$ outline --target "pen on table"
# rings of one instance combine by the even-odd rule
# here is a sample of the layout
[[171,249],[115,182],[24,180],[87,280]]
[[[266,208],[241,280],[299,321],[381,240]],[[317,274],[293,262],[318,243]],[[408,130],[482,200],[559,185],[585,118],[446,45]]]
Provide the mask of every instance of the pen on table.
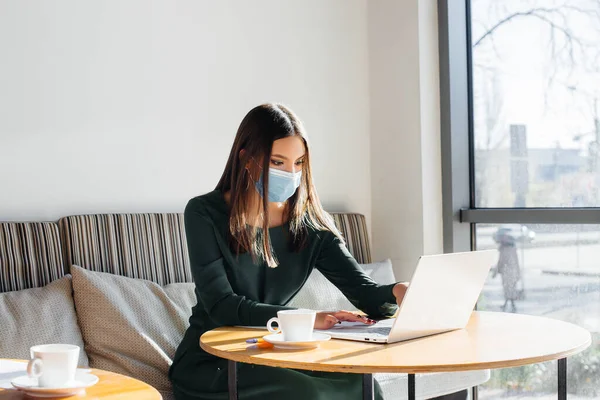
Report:
[[249,344],[256,343],[261,343],[266,341],[262,338],[251,338],[253,339],[248,339],[247,338],[246,343],[251,343]]

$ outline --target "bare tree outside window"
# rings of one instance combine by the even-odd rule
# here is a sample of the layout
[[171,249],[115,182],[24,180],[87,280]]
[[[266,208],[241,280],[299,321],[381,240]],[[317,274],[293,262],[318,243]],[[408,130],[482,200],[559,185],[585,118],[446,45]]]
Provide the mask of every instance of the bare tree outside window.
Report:
[[526,196],[526,206],[543,207],[599,206],[600,168],[598,146],[600,139],[599,109],[600,85],[600,0],[546,0],[526,1],[472,0],[473,81],[475,121],[477,207],[509,207],[515,205],[515,190],[511,186],[510,125],[525,125],[528,148],[528,192]]

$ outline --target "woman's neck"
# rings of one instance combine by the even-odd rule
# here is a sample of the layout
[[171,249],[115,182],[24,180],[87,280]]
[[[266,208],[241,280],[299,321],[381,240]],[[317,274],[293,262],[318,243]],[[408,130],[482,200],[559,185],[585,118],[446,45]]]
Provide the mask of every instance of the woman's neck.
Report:
[[[263,218],[262,220],[263,213],[261,205],[261,199],[260,194],[257,192],[250,196],[249,202],[246,206],[246,215],[248,224],[255,226],[262,227],[263,225]],[[287,222],[286,213],[286,202],[268,202],[269,220],[268,226],[271,227],[282,225]],[[231,194],[229,190],[224,195],[225,200],[228,205],[231,205]]]

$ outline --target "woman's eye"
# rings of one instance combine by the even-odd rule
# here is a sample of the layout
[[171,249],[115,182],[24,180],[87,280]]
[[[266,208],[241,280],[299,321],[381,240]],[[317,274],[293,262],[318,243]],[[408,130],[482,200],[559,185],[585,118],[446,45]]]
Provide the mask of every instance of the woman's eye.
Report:
[[284,164],[283,163],[282,161],[275,160],[271,160],[271,163],[276,166],[280,166]]
[[298,160],[297,162],[296,160],[296,165],[302,165],[304,162],[304,160]]

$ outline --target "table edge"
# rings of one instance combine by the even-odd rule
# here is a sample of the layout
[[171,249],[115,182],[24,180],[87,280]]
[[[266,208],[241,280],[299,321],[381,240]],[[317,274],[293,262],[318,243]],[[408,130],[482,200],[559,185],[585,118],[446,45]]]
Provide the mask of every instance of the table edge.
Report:
[[[581,352],[590,346],[592,342],[590,334],[588,340],[584,343],[572,349],[565,351],[537,357],[529,357],[520,359],[479,363],[447,365],[440,365],[400,366],[348,366],[332,364],[324,364],[264,359],[257,357],[246,356],[215,349],[203,343],[200,338],[200,347],[209,354],[225,359],[247,364],[261,365],[274,367],[329,372],[360,373],[421,373],[444,372],[455,372],[479,370],[505,368],[516,367],[561,359],[574,355]],[[385,346],[388,344],[368,344],[371,346]]]
[[[156,388],[143,380],[127,375],[120,373],[102,369],[99,368],[80,366],[78,364],[77,369],[86,369],[90,370],[90,373],[94,374],[94,371],[100,371],[103,373],[109,373],[109,374],[122,376],[126,378],[132,379],[142,383],[148,387],[144,390],[150,389],[153,390],[155,395],[160,396],[157,398],[163,399],[161,392]],[[27,364],[28,360],[21,359],[1,358],[0,359],[10,361]],[[28,398],[30,397],[25,397]]]

